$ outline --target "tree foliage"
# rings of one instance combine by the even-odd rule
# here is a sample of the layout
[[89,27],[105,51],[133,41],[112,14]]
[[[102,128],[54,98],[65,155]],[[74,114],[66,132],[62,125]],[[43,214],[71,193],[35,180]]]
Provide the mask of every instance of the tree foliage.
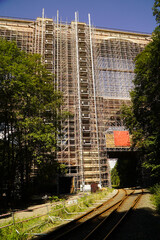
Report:
[[[131,106],[123,106],[122,110],[122,114],[125,124],[128,128],[133,138],[133,147],[140,150],[142,154],[143,158],[144,166],[151,171],[151,175],[159,181],[160,167],[160,107],[160,29],[157,27],[152,36],[152,41],[145,47],[144,51],[137,56],[135,60],[135,77],[133,81],[134,85],[134,89],[131,93]],[[155,1],[154,8],[154,14],[156,17],[157,23],[160,23],[160,13],[159,9],[160,5],[160,1]]]
[[160,0],[155,0],[154,5],[152,9],[153,9],[153,14],[155,17],[158,24],[160,24]]
[[[46,172],[42,170],[50,167],[52,178],[58,168],[58,164],[54,161],[56,155],[57,141],[61,131],[61,123],[67,114],[62,114],[60,110],[63,103],[62,95],[60,92],[56,91],[53,82],[53,77],[45,68],[41,63],[41,57],[36,54],[28,54],[18,49],[16,43],[0,39],[0,110],[1,114],[0,123],[0,150],[1,154],[0,163],[0,183],[1,189],[6,188],[8,199],[18,194],[21,196],[26,192],[26,187],[33,177],[35,173],[36,168],[38,172]],[[44,176],[48,176],[47,172]]]
[[117,168],[117,163],[111,171],[111,182],[112,186],[119,186],[120,184],[120,180]]

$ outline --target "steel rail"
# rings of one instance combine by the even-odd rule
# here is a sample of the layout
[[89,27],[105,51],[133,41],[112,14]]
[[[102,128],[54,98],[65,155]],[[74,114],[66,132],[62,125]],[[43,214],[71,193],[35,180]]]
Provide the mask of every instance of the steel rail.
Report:
[[[82,215],[76,218],[72,221],[64,225],[62,225],[55,230],[46,235],[41,237],[40,239],[52,239],[56,240],[63,239],[67,239],[67,237],[69,234],[73,234],[73,232],[78,231],[81,226],[87,224],[95,218],[97,218],[97,217],[108,209],[108,210],[113,208],[117,206],[116,205],[120,204],[123,198],[126,197],[127,193],[126,190],[122,189],[125,195],[121,199],[117,201],[107,208],[104,209],[97,213],[96,212],[107,205],[111,202],[122,193],[118,190],[116,194],[113,197],[106,201],[94,208]],[[90,216],[91,214],[95,214],[94,216]],[[86,218],[88,219],[83,221],[82,220]]]
[[123,216],[117,223],[110,231],[106,236],[106,237],[102,239],[105,240],[109,238],[110,236],[117,228],[124,219],[125,218],[126,218],[131,211],[135,208],[141,198],[143,194],[143,188],[142,191],[140,195],[135,199],[132,205],[128,210]]
[[[110,221],[111,223],[113,216],[114,218],[113,220],[117,217],[113,215],[118,213],[117,211],[125,202],[130,196],[134,194],[135,190],[129,194],[128,195],[127,197],[123,199],[123,200],[115,210],[114,208],[114,212],[113,210],[110,215],[106,216],[89,234],[84,238],[82,239],[84,240],[88,240],[93,239],[91,240],[95,239],[95,235],[96,236],[98,235],[98,231],[100,231],[100,228],[101,230],[103,225],[103,230],[105,231],[104,225],[108,222]],[[142,192],[138,195],[129,208],[112,227],[109,231],[105,237],[101,238],[96,238],[97,239],[105,240],[109,238],[114,231],[115,231],[122,221],[126,218],[133,208],[135,208],[136,205],[139,201],[143,193],[143,190],[141,190]]]
[[[78,229],[84,225],[88,225],[89,223],[90,222],[98,217],[105,212],[109,210],[113,209],[122,202],[125,197],[126,199],[126,194],[123,198],[107,208],[108,209],[104,208],[106,209],[102,211],[87,219],[86,221],[78,223],[79,224],[74,226],[70,229],[69,229],[65,232],[59,235],[58,237],[54,238],[54,240],[58,240],[62,239],[60,240],[68,239],[68,237],[66,237],[70,234],[73,234],[73,232],[78,231],[80,230]],[[95,208],[94,208],[92,212],[96,212],[99,208],[104,206],[109,203],[107,202],[108,203],[104,203]],[[85,214],[85,217],[90,215],[90,212],[89,214]],[[83,218],[84,217],[80,218],[82,220]],[[112,198],[111,200],[113,200]]]

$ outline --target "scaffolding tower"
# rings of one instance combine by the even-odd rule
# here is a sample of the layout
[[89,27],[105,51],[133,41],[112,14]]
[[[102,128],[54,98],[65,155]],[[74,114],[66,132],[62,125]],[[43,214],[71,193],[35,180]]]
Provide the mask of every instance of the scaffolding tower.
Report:
[[92,27],[91,22],[90,15],[88,15],[88,23],[81,23],[78,19],[78,13],[75,13],[75,19],[70,23],[60,21],[58,10],[56,19],[44,18],[44,8],[41,16],[35,20],[29,20],[4,18],[0,18],[0,36],[8,40],[12,40],[16,41],[19,48],[27,52],[41,54],[42,58],[42,62],[46,63],[46,67],[54,76],[54,80],[57,90],[63,92],[64,101],[64,105],[62,109],[70,112],[71,116],[66,120],[63,126],[62,138],[58,140],[60,149],[57,153],[57,159],[61,164],[65,164],[67,169],[66,176],[73,177],[74,187],[75,191],[79,190],[83,191],[90,190],[92,183],[96,183],[100,188],[109,185],[109,170],[107,156],[107,152],[129,150],[131,140],[128,132],[123,125],[120,115],[120,107],[124,104],[130,104],[130,99],[129,92],[133,87],[132,81],[134,77],[134,59],[151,39],[149,34],[136,33],[124,31],[103,29]]

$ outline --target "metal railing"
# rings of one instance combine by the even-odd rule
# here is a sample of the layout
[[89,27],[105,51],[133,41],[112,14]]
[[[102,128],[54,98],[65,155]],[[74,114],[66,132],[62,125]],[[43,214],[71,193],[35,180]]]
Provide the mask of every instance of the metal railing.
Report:
[[[34,228],[39,227],[40,227],[50,221],[53,223],[56,223],[56,221],[70,221],[74,219],[70,218],[67,218],[69,219],[63,218],[62,218],[53,214],[61,210],[62,210],[68,215],[75,215],[82,214],[81,207],[79,204],[77,199],[73,200],[70,200],[70,203],[68,202],[63,201],[59,203],[46,204],[45,206],[43,205],[44,206],[30,208],[19,211],[13,211],[5,214],[1,214],[0,216],[0,220],[1,219],[8,217],[8,221],[13,221],[9,224],[7,224],[3,226],[0,226],[0,230],[11,226],[14,226],[15,230],[17,233],[18,234],[22,234],[17,230],[16,226],[17,224],[27,222],[37,218],[42,218],[40,217],[48,216],[48,217],[45,221],[30,227],[30,228],[27,229],[24,234],[38,235],[44,235],[44,233],[33,233],[31,232]],[[45,213],[35,216],[25,219],[19,220],[18,216],[15,216],[19,213],[25,212],[32,211],[34,212],[35,210],[42,209],[46,208],[46,209]],[[78,212],[73,212],[73,213],[68,211],[67,207],[71,206],[75,206],[76,204],[78,208],[79,206],[80,211]],[[57,206],[60,206],[60,208],[57,208]],[[16,221],[16,218],[18,218],[18,221]]]

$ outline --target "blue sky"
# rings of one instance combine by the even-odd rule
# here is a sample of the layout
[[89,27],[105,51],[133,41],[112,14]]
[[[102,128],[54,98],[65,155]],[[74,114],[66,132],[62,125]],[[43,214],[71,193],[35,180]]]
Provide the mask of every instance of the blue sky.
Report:
[[59,14],[63,22],[64,21],[71,22],[74,18],[75,11],[79,11],[79,21],[88,23],[88,12],[91,16],[92,25],[101,27],[128,30],[134,31],[151,33],[156,26],[156,21],[152,14],[152,8],[155,0],[0,0],[0,16],[4,16],[26,18],[35,19],[42,14],[42,8],[46,9],[45,10],[45,17],[53,18],[56,17],[57,11],[59,9]]

